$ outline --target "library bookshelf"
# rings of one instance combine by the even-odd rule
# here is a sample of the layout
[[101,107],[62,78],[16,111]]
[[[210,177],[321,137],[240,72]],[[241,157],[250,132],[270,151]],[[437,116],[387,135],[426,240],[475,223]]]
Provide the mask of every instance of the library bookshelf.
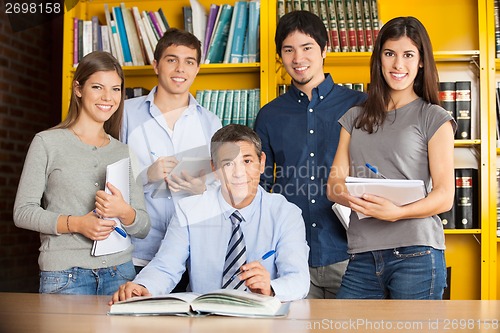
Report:
[[[500,272],[497,258],[500,254],[500,242],[496,236],[496,195],[495,174],[497,153],[495,135],[495,78],[500,79],[500,62],[494,59],[494,45],[493,0],[448,0],[444,1],[426,0],[414,1],[378,0],[379,17],[382,24],[395,16],[416,16],[426,27],[432,40],[441,81],[453,81],[466,80],[472,82],[472,140],[455,140],[456,163],[479,169],[480,219],[478,229],[446,230],[446,264],[451,267],[451,299],[500,299],[500,291],[497,285],[497,277]],[[278,96],[278,85],[288,84],[290,79],[284,70],[276,53],[274,38],[277,20],[277,0],[260,0],[260,62],[244,64],[203,64],[191,90],[192,94],[201,89],[242,89],[261,88],[261,106]],[[189,6],[189,0],[139,1],[123,1],[83,0],[65,14],[64,23],[62,118],[66,113],[69,102],[71,82],[74,71],[72,60],[73,33],[73,18],[88,19],[94,15],[98,16],[101,23],[105,23],[103,7],[106,2],[111,7],[124,2],[127,7],[136,6],[141,10],[157,10],[162,7],[171,26],[183,28],[182,6]],[[366,86],[369,81],[369,65],[371,52],[347,52],[343,53],[328,53],[325,62],[325,71],[331,73],[336,82],[360,82]],[[156,84],[156,78],[151,66],[125,66],[126,86],[140,86],[150,89]],[[199,0],[208,11],[210,4],[234,3],[234,0]]]

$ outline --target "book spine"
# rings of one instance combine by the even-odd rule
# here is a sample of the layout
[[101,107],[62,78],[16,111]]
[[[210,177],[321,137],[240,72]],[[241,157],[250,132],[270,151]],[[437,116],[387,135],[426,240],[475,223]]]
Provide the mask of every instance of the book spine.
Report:
[[210,105],[212,90],[205,90],[204,96],[201,104],[205,109],[210,110]]
[[222,121],[224,114],[225,103],[227,95],[227,90],[220,90],[218,91],[217,106],[215,112],[216,116]]
[[92,16],[91,19],[91,23],[92,29],[91,27],[92,35],[92,51],[98,51],[99,49],[99,35],[98,31],[99,25],[98,17],[96,16]]
[[234,90],[228,90],[226,95],[226,99],[223,114],[222,121],[222,125],[225,126],[229,124],[230,124],[232,116],[233,105],[234,99]]
[[237,1],[234,5],[229,25],[229,30],[227,38],[225,50],[223,56],[223,63],[229,63],[230,61],[231,53],[234,37],[235,30],[237,23],[237,18],[239,10],[240,12],[240,8],[239,6],[241,2]]
[[183,12],[184,26],[184,30],[189,32],[192,33],[193,33],[192,10],[190,6],[183,6]]
[[364,38],[366,46],[366,50],[369,52],[373,52],[373,43],[374,39],[373,38],[372,25],[371,18],[370,1],[368,0],[362,0],[363,17],[364,25]]
[[249,2],[248,35],[248,61],[250,63],[259,61],[259,47],[258,42],[259,38],[258,33],[259,35],[260,15],[260,1],[255,1],[253,0]]
[[354,4],[353,0],[345,0],[345,9],[346,27],[347,33],[348,47],[350,52],[356,52],[357,50],[356,32],[355,28],[354,11]]
[[79,63],[79,59],[78,54],[79,50],[78,27],[78,18],[75,17],[73,20],[73,66],[75,66]]
[[133,6],[135,7],[132,7],[132,13],[137,27],[139,38],[141,43],[144,48],[148,61],[149,64],[152,64],[154,59],[153,49],[151,48],[151,44],[143,21],[139,11],[137,7]]
[[285,0],[285,12],[288,13],[292,11],[293,11],[293,1],[291,0]]
[[217,106],[219,94],[219,90],[212,90],[211,92],[211,96],[209,106],[209,111],[214,112],[212,113],[217,114]]
[[233,6],[227,4],[222,6],[221,11],[220,19],[219,23],[215,29],[214,34],[213,41],[210,45],[205,63],[222,63],[225,50],[227,44],[227,40],[229,32],[229,28],[232,15],[233,11]]
[[203,62],[205,60],[213,34],[214,29],[217,17],[219,10],[219,5],[215,4],[211,4],[208,17],[207,20],[207,25],[205,34],[205,38],[203,48]]
[[163,31],[162,31],[158,21],[157,20],[155,13],[153,11],[149,11],[148,14],[148,16],[156,33],[158,41],[163,35]]
[[233,105],[231,117],[229,121],[229,123],[234,123],[238,124],[239,122],[241,109],[240,106],[242,90],[234,90],[233,101]]
[[111,49],[111,44],[109,38],[109,29],[107,25],[102,25],[100,26],[101,32],[102,46],[102,50],[109,53],[113,54],[112,50]]
[[328,31],[329,31],[330,44],[333,52],[341,52],[339,34],[337,22],[337,18],[335,4],[334,0],[327,0],[327,7],[329,19],[328,24],[329,22],[329,27]]
[[[497,86],[495,90],[496,92],[496,124],[497,142],[496,147],[499,148],[500,148],[499,141],[500,143],[500,82],[496,82]],[[500,209],[500,204],[499,207]]]
[[456,112],[457,130],[455,138],[465,140],[471,139],[471,81],[456,81]]
[[105,15],[106,23],[108,27],[109,38],[111,47],[111,51],[120,64],[120,65],[124,65],[123,51],[122,53],[121,46],[119,40],[117,28],[114,20],[112,20],[108,5],[104,3],[104,11]]
[[167,28],[166,27],[159,13],[159,12],[155,11],[153,13],[160,28],[163,36],[164,32],[165,33]]
[[120,43],[123,51],[124,59],[124,65],[130,66],[133,65],[129,44],[127,37],[123,20],[123,17],[122,12],[120,7],[113,7],[113,11],[117,26],[120,39]]
[[120,7],[122,12],[123,19],[125,27],[125,30],[129,44],[130,52],[132,57],[132,61],[134,66],[141,66],[145,65],[140,42],[138,35],[138,33],[131,11],[131,9],[126,7],[124,3],[121,3]]
[[315,0],[309,0],[309,11],[313,13],[314,14],[319,17],[320,16],[318,6],[318,2]]
[[300,2],[301,10],[308,11],[310,11],[309,2],[308,0],[301,0]]
[[371,20],[372,26],[373,40],[374,42],[377,38],[379,32],[380,26],[378,12],[378,4],[377,0],[371,0]]
[[439,82],[439,98],[441,102],[441,106],[456,120],[456,110],[455,106],[456,102],[456,93],[455,82]]
[[157,11],[162,21],[165,28],[165,29],[169,29],[170,27],[167,19],[166,16],[163,11],[162,8],[159,8],[158,11]]
[[301,1],[299,0],[292,0],[292,4],[293,10],[299,10],[303,9],[301,7]]
[[455,223],[455,202],[453,206],[449,211],[439,214],[438,215],[440,218],[444,229],[454,229],[456,228]]
[[495,0],[494,3],[494,15],[495,35],[495,46],[496,58],[500,58],[500,0]]
[[238,10],[232,15],[237,15],[236,20],[236,26],[234,30],[233,39],[231,47],[230,56],[230,63],[242,63],[243,51],[244,43],[248,27],[248,22],[249,12],[248,3],[244,1],[236,3],[235,10]]
[[247,121],[248,113],[248,90],[246,89],[242,89],[240,95],[240,109],[238,121],[237,123],[242,125],[246,125]]
[[150,19],[148,14],[146,11],[142,11],[142,19],[147,36],[148,34],[148,39],[150,43],[153,54],[154,56],[154,51],[158,42],[158,37],[155,32],[155,30]]
[[283,16],[284,16],[286,12],[285,9],[285,0],[277,0],[277,14],[278,20]]
[[456,191],[456,218],[455,227],[458,229],[467,229],[478,228],[478,203],[477,190],[478,186],[477,182],[478,176],[478,170],[470,168],[464,168],[462,169],[455,169]]
[[92,22],[89,20],[84,20],[83,23],[83,32],[82,36],[83,42],[83,50],[82,57],[92,52]]
[[344,7],[344,1],[342,0],[335,0],[337,19],[337,25],[339,34],[340,48],[341,52],[347,52],[349,51],[349,47],[347,35],[346,22]]
[[357,46],[357,50],[360,52],[365,52],[366,50],[364,35],[363,14],[361,0],[354,0],[355,25],[356,33]]
[[318,11],[319,15],[318,15],[322,21],[328,33],[327,48],[327,52],[332,52],[331,39],[330,35],[330,31],[328,23],[328,14],[326,0],[318,0]]
[[195,98],[198,103],[198,104],[202,105],[205,91],[203,90],[197,90],[195,96]]

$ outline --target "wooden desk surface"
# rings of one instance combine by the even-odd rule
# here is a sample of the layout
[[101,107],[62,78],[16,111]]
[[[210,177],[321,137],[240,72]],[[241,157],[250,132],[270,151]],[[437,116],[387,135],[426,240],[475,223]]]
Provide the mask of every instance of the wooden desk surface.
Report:
[[135,317],[131,316],[107,316],[109,296],[99,296],[45,295],[21,293],[0,293],[0,333],[36,332],[65,333],[96,332],[111,333],[138,332],[142,333],[157,332],[214,332],[261,333],[282,332],[286,333],[305,332],[475,332],[500,332],[500,301],[414,301],[380,300],[303,300],[291,303],[289,317],[274,319],[255,319],[212,316],[197,318],[162,316]]

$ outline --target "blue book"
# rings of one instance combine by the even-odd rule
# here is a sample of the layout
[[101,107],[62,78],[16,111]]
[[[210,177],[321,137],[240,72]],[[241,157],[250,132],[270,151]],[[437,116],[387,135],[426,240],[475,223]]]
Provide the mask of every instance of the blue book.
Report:
[[233,103],[232,114],[229,123],[233,123],[237,124],[239,123],[241,107],[240,106],[241,100],[242,90],[234,90]]
[[115,18],[118,31],[120,37],[120,41],[123,52],[124,58],[124,65],[128,66],[132,66],[133,65],[132,58],[130,50],[129,43],[127,36],[123,19],[122,12],[120,7],[113,7],[114,18]]
[[260,1],[253,1],[255,0],[249,2],[249,8],[248,31],[248,62],[255,62],[259,61],[259,49],[258,40],[260,13]]
[[225,126],[231,123],[234,95],[235,90],[228,90],[226,94],[226,98],[223,115],[222,121],[222,125]]
[[244,43],[246,37],[246,33],[248,25],[248,12],[249,14],[248,6],[248,2],[244,1],[238,1],[235,6],[235,11],[233,15],[236,15],[235,21],[235,25],[231,47],[229,62],[232,63],[240,63],[242,62]]

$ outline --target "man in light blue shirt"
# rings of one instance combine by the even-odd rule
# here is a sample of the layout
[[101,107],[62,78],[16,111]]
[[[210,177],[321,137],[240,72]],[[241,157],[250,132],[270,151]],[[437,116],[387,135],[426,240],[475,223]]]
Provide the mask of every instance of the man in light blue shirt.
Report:
[[[191,290],[200,294],[222,288],[226,254],[232,231],[231,215],[237,210],[244,219],[240,224],[246,246],[247,263],[240,267],[242,274],[235,278],[243,280],[248,291],[268,295],[274,295],[282,301],[289,301],[304,298],[309,291],[308,246],[305,239],[305,228],[300,209],[286,200],[282,195],[268,193],[259,186],[260,177],[265,165],[265,155],[262,151],[261,141],[254,131],[245,126],[232,124],[217,131],[211,141],[212,166],[221,184],[217,189],[182,199],[178,203],[177,212],[170,225],[164,240],[155,258],[137,275],[136,279],[121,286],[113,296],[113,302],[140,295],[158,295],[170,293],[188,265]],[[266,260],[258,261],[268,250],[276,250],[275,254]]]
[[213,133],[222,126],[217,116],[200,106],[189,91],[192,84],[200,68],[201,48],[199,40],[193,34],[177,29],[169,29],[159,41],[155,50],[153,68],[158,77],[158,85],[146,96],[126,100],[120,141],[129,145],[138,159],[139,176],[144,188],[145,203],[151,222],[151,231],[145,239],[132,238],[134,246],[133,261],[137,272],[152,259],[158,250],[174,212],[175,200],[188,195],[203,193],[207,187],[203,177],[193,178],[186,176],[182,179],[168,174],[183,157],[209,157],[209,143]]

